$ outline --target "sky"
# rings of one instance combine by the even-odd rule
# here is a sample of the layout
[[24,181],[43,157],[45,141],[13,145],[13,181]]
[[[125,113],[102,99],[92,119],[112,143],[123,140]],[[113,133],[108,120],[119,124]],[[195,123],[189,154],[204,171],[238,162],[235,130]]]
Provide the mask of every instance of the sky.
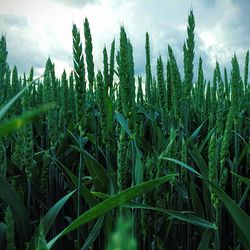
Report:
[[181,73],[183,72],[183,44],[186,38],[187,19],[189,11],[193,9],[196,23],[195,32],[195,75],[197,75],[198,57],[202,56],[205,76],[206,79],[211,79],[216,60],[220,63],[221,67],[227,67],[229,71],[232,57],[235,52],[243,71],[245,52],[250,48],[250,21],[249,17],[250,5],[250,0],[138,0],[21,0],[0,0],[0,30],[7,40],[8,60],[11,67],[16,65],[19,73],[28,73],[31,67],[34,67],[36,76],[42,74],[47,58],[50,57],[55,64],[56,71],[59,76],[65,68],[68,73],[73,69],[72,56],[72,37],[71,32],[73,22],[77,25],[83,37],[83,22],[86,16],[89,20],[92,36],[95,70],[102,70],[102,51],[105,45],[109,51],[112,40],[115,39],[117,49],[119,45],[119,34],[120,26],[124,25],[128,36],[133,45],[136,74],[144,76],[145,68],[145,33],[149,32],[151,47],[152,68],[155,72],[157,57],[161,54],[166,65],[167,59],[167,46],[169,45],[173,48]]

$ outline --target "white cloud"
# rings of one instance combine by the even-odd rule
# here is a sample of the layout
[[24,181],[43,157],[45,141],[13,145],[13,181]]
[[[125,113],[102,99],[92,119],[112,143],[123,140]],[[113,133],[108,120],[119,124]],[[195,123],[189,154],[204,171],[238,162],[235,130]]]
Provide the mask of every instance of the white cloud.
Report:
[[[58,74],[62,72],[64,68],[69,71],[72,66],[72,42],[71,33],[72,23],[75,22],[83,34],[83,18],[88,17],[92,34],[94,59],[97,70],[102,68],[102,50],[105,44],[109,50],[112,40],[116,37],[116,46],[119,47],[119,35],[120,25],[124,24],[129,37],[134,47],[135,68],[137,73],[143,74],[145,61],[145,32],[148,31],[150,35],[153,67],[155,70],[156,59],[161,53],[166,63],[167,53],[167,45],[170,44],[173,48],[182,73],[182,56],[182,48],[186,35],[187,16],[189,9],[193,6],[196,19],[196,63],[200,54],[204,59],[204,66],[207,76],[211,78],[212,68],[217,60],[224,66],[230,65],[230,59],[235,51],[241,59],[249,46],[250,32],[247,8],[250,9],[250,2],[246,0],[235,1],[229,0],[208,0],[200,1],[196,0],[190,1],[177,0],[167,1],[160,0],[156,1],[144,0],[118,0],[74,1],[44,0],[36,1],[28,0],[24,1],[11,0],[0,3],[0,14],[5,15],[5,23],[2,15],[0,21],[3,32],[8,32],[7,41],[11,64],[15,64],[24,72],[33,65],[41,72],[41,68],[45,63],[46,59],[49,55],[55,63]],[[6,16],[19,17],[15,23],[7,20]]]

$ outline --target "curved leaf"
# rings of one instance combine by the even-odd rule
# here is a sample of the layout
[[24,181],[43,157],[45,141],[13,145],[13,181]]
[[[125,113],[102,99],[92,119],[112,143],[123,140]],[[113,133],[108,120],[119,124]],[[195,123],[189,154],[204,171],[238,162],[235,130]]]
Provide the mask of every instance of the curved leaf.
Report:
[[197,138],[203,126],[206,122],[208,119],[207,119],[204,121],[203,122],[192,134],[189,139],[193,139],[193,140]]
[[146,209],[156,211],[163,213],[165,213],[171,216],[171,218],[175,218],[200,227],[208,229],[213,229],[213,230],[217,229],[215,224],[208,221],[202,218],[198,217],[194,215],[189,212],[181,212],[168,209],[164,209],[160,208],[137,203],[130,203],[129,205],[125,206],[128,207],[138,208],[142,209]]
[[178,174],[171,174],[166,176],[152,180],[136,186],[134,187],[129,188],[115,195],[114,195],[93,207],[79,217],[75,220],[67,227],[60,233],[48,243],[48,248],[50,249],[58,239],[70,232],[76,229],[82,225],[106,213],[112,209],[117,207],[129,201],[135,197],[149,191],[166,182],[173,179]]
[[83,250],[88,250],[89,248],[94,242],[99,235],[101,228],[103,224],[103,222],[104,216],[103,216],[99,218],[92,230],[85,242],[82,248],[80,249]]
[[46,236],[53,224],[57,216],[61,209],[70,197],[74,194],[76,190],[73,191],[66,195],[55,204],[47,213],[42,219],[40,222],[40,223],[32,237],[32,238],[29,244],[28,245],[28,249],[26,250],[30,250],[35,249],[35,241],[40,237],[41,229],[42,228],[43,235]]
[[15,118],[13,118],[4,122],[0,125],[0,138],[8,134],[14,130],[18,129],[23,126],[28,122],[33,120],[37,117],[42,113],[45,112],[53,107],[53,105],[51,104],[47,104],[45,105],[44,105],[31,111],[29,111],[25,112],[19,116]]
[[209,249],[209,245],[212,235],[212,231],[210,230],[206,230],[204,233],[200,242],[197,250],[205,250]]
[[[45,75],[45,74],[38,77],[32,81],[28,84],[13,97],[5,106],[1,108],[0,113],[0,120],[2,119],[5,114],[9,109],[22,94],[34,83],[41,78],[45,76]],[[50,72],[49,70],[46,74],[50,73]]]
[[232,173],[231,171],[232,175],[236,176],[239,180],[243,182],[249,187],[250,187],[250,179],[239,175],[233,172]]
[[87,166],[89,173],[93,179],[94,184],[96,189],[99,191],[103,191],[107,190],[108,177],[104,168],[94,157],[85,150],[72,145],[71,147],[83,154],[85,162]]
[[124,119],[124,117],[117,111],[115,111],[115,115],[116,119],[118,122],[119,124],[120,122],[121,127],[126,131],[129,136],[131,136],[132,133],[131,132],[128,126],[128,121]]

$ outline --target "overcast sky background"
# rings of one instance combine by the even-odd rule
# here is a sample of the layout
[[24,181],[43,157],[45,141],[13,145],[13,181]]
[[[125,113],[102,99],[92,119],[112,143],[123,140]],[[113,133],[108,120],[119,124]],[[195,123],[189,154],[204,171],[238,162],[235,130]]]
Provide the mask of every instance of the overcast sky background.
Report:
[[102,51],[105,44],[110,50],[110,45],[113,39],[116,38],[116,46],[118,48],[120,24],[124,25],[134,48],[135,69],[137,74],[144,75],[145,61],[145,32],[149,31],[151,46],[151,56],[153,69],[155,69],[156,60],[160,53],[166,62],[167,58],[167,44],[171,45],[174,50],[181,72],[183,72],[183,54],[182,49],[186,36],[187,17],[189,10],[193,7],[196,22],[195,37],[196,41],[195,59],[197,64],[199,56],[203,58],[205,77],[211,80],[212,72],[217,59],[222,67],[226,66],[230,71],[230,64],[233,53],[237,54],[241,67],[243,66],[245,54],[250,47],[250,0],[148,0],[21,0],[0,0],[0,31],[7,36],[8,61],[11,66],[16,65],[20,73],[28,72],[33,65],[36,75],[42,74],[46,60],[49,55],[56,66],[56,73],[61,74],[64,68],[69,72],[72,68],[72,38],[71,33],[72,23],[76,23],[83,35],[83,23],[85,16],[89,20],[92,36],[95,65],[96,69],[102,69]]

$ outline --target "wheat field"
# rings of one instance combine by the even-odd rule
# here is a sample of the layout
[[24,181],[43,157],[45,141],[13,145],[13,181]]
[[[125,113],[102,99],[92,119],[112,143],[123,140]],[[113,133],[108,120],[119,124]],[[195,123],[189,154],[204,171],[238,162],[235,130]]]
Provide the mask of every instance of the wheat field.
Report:
[[[28,75],[20,75],[16,67],[10,68],[8,61],[8,41],[2,35],[0,44],[0,249],[25,249],[29,250],[62,249],[100,249],[115,250],[154,249],[250,249],[250,199],[249,192],[250,178],[250,108],[249,51],[246,51],[244,68],[240,69],[237,56],[232,54],[231,69],[223,68],[216,61],[212,81],[205,79],[202,58],[198,60],[198,74],[194,71],[195,43],[195,18],[192,10],[188,14],[186,39],[183,48],[183,63],[178,62],[170,44],[167,49],[167,62],[159,55],[156,64],[156,72],[152,68],[150,32],[145,34],[145,73],[138,76],[135,71],[133,46],[126,32],[125,27],[121,26],[119,39],[103,49],[103,68],[96,72],[93,57],[93,49],[90,25],[86,17],[82,28],[72,25],[72,57],[74,68],[69,75],[65,70],[61,76],[55,74],[55,65],[49,57],[42,76],[35,78],[33,67]],[[184,74],[180,74],[180,68],[184,68]]]

